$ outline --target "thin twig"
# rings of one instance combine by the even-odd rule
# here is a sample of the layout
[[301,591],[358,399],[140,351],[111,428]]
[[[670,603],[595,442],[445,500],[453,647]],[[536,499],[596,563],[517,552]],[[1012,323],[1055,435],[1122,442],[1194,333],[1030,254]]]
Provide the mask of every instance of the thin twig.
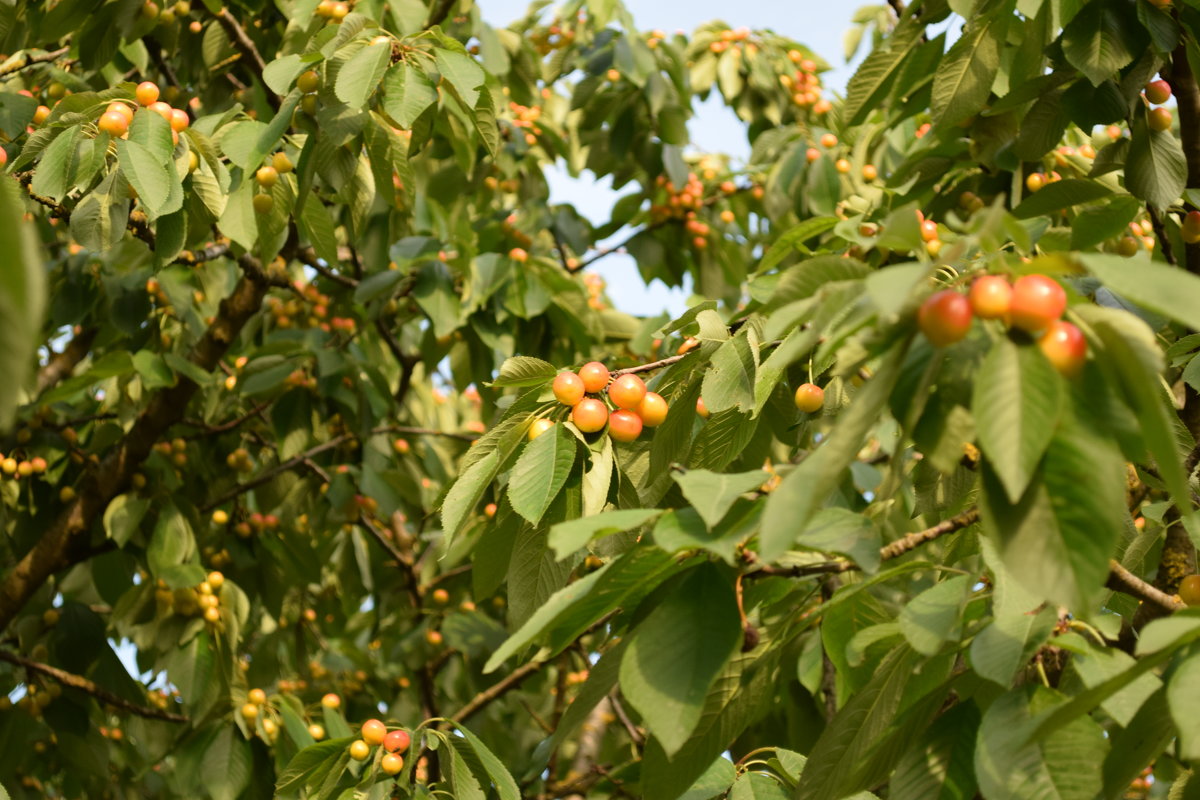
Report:
[[223,433],[238,427],[252,418],[259,415],[272,405],[273,400],[266,400],[241,416],[223,423],[211,425],[198,420],[183,420],[183,424],[199,428],[201,432],[184,438],[202,438],[209,435]]
[[1172,266],[1178,266],[1171,243],[1167,235],[1160,216],[1156,209],[1151,205],[1147,205],[1147,210],[1153,228],[1160,244],[1160,248],[1165,260]]
[[684,353],[649,363],[612,371],[612,375],[617,376],[625,374],[632,374],[650,371],[674,364],[686,358],[689,353]]
[[308,450],[245,482],[237,485],[222,495],[206,504],[201,508],[201,512],[207,512],[228,502],[243,494],[268,482],[280,474],[284,473],[302,465],[314,456],[340,446],[353,438],[351,434],[344,434]]
[[490,703],[516,687],[527,678],[542,668],[544,662],[530,661],[518,667],[503,679],[490,687],[480,692],[457,711],[449,717],[454,722],[461,723]]
[[107,704],[144,718],[157,719],[173,722],[186,723],[190,721],[188,717],[134,703],[123,698],[83,677],[40,662],[34,661],[4,650],[0,650],[0,661],[4,661],[51,678],[63,686],[84,692]]
[[56,60],[70,51],[70,46],[56,50],[34,55],[27,55],[11,64],[0,69],[0,77],[6,77],[22,70],[28,67],[43,63],[51,62]]
[[[253,41],[228,9],[223,7],[215,16],[230,38],[234,46],[245,58],[249,62],[257,77],[261,80],[266,64]],[[279,99],[276,94],[268,89],[266,96],[269,102],[275,110],[279,110]]]

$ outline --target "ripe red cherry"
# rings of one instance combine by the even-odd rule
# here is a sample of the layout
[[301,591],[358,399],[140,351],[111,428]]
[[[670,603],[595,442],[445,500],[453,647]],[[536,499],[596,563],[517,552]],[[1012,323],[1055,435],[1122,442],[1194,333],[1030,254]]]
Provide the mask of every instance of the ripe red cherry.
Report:
[[621,409],[631,410],[636,409],[646,395],[646,385],[637,375],[626,374],[618,377],[611,385],[608,390],[609,397],[616,406]]
[[667,402],[662,396],[654,392],[647,392],[635,412],[641,417],[643,424],[647,427],[655,427],[661,424],[666,418],[669,410]]
[[363,741],[372,746],[380,744],[384,741],[387,734],[386,727],[383,722],[377,719],[371,719],[363,723],[360,735]]
[[696,408],[697,414],[702,418],[707,419],[710,415],[711,412],[709,412],[704,402],[702,397],[697,399]]
[[1185,242],[1189,244],[1194,244],[1200,241],[1200,211],[1193,210],[1186,215],[1181,226],[1181,235]]
[[599,431],[604,428],[608,421],[608,410],[604,403],[599,400],[591,398],[585,398],[574,406],[571,416],[572,420],[579,430],[585,433],[591,433]]
[[608,419],[610,437],[619,442],[631,442],[637,439],[643,429],[643,420],[632,411],[622,409],[612,412]]
[[1145,94],[1148,101],[1153,104],[1158,105],[1165,103],[1170,99],[1172,94],[1170,86],[1165,80],[1160,79],[1148,83],[1145,88]]
[[1064,376],[1073,377],[1079,373],[1086,359],[1087,349],[1086,341],[1081,331],[1071,323],[1056,319],[1047,329],[1038,342],[1040,348],[1055,368]]
[[812,383],[804,383],[798,387],[795,393],[794,400],[796,407],[800,410],[806,413],[813,413],[819,410],[823,407],[824,395],[823,389]]
[[411,740],[410,736],[405,730],[395,730],[387,734],[383,741],[383,747],[389,753],[393,753],[406,751],[409,747]]
[[920,225],[920,230],[922,238],[925,242],[929,242],[938,238],[938,230],[937,223],[932,220],[923,220]]
[[586,364],[581,367],[578,373],[583,382],[586,391],[592,393],[600,392],[608,383],[610,376],[609,370],[602,363],[593,361]]
[[1193,574],[1183,578],[1180,584],[1178,593],[1182,601],[1189,606],[1193,606],[1200,605],[1200,575]]
[[573,372],[562,372],[557,375],[553,382],[552,389],[557,400],[564,405],[573,406],[583,399],[585,392],[584,382],[579,375]]
[[968,334],[972,320],[971,307],[967,297],[952,290],[943,290],[932,295],[923,303],[918,312],[918,326],[931,343],[940,348],[961,340]]
[[1065,310],[1067,303],[1066,291],[1053,279],[1041,274],[1033,274],[1020,277],[1013,286],[1010,310],[1013,325],[1026,331],[1033,332],[1044,330],[1052,322],[1060,317]]
[[137,86],[135,92],[135,96],[138,102],[143,106],[149,106],[154,103],[159,99],[160,93],[159,87],[155,83],[148,81],[144,81]]
[[1009,312],[1012,294],[1012,287],[1006,277],[998,275],[985,275],[975,280],[969,292],[969,298],[974,314],[982,319],[999,319],[1005,317]]

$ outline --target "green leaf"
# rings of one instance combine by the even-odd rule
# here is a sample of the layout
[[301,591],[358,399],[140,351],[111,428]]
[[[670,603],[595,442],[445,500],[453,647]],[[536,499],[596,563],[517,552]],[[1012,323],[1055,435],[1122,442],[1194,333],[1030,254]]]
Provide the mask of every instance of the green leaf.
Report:
[[480,90],[484,84],[485,74],[482,68],[468,55],[445,49],[435,50],[435,61],[437,69],[442,79],[446,80],[453,86],[468,108],[474,108],[479,98]]
[[749,332],[736,336],[722,343],[711,356],[709,369],[704,375],[702,393],[707,408],[714,413],[736,408],[748,411],[753,409],[757,367],[757,342],[751,344]]
[[339,100],[354,109],[361,109],[366,105],[368,99],[378,86],[389,64],[392,50],[390,38],[387,42],[368,45],[361,49],[344,64],[340,67],[335,84],[335,93]]
[[761,258],[755,274],[760,275],[768,272],[775,267],[794,251],[799,250],[807,253],[809,249],[804,246],[805,242],[836,227],[839,221],[835,216],[819,216],[805,220],[776,238]]
[[119,495],[110,502],[103,515],[103,522],[105,530],[107,536],[115,541],[119,547],[123,547],[138,529],[140,524],[151,504],[150,500],[126,493]]
[[1119,255],[1097,254],[1080,254],[1080,262],[1107,287],[1125,299],[1147,310],[1174,320],[1194,330],[1200,330],[1200,278],[1182,269],[1155,261],[1148,261],[1131,270],[1129,260]]
[[1004,687],[1009,687],[1020,669],[1029,661],[1032,653],[1051,632],[1056,622],[1056,615],[1053,609],[1044,606],[1040,597],[1024,588],[1010,573],[998,555],[996,544],[990,538],[980,537],[980,546],[984,559],[992,573],[993,599],[993,621],[975,635],[970,647],[971,666],[977,674]]
[[1125,164],[1125,186],[1130,193],[1158,209],[1164,209],[1176,201],[1184,190],[1187,178],[1187,163],[1180,143],[1171,131],[1155,131],[1148,128],[1145,111],[1135,114],[1129,151]]
[[1011,213],[1019,219],[1023,219],[1048,214],[1081,204],[1089,203],[1112,194],[1113,190],[1098,181],[1087,179],[1066,179],[1047,184],[1041,190],[1026,197]]
[[795,541],[798,547],[843,555],[851,559],[867,573],[877,570],[881,561],[880,550],[881,537],[877,528],[870,518],[843,508],[826,508],[815,514]]
[[288,54],[280,57],[267,64],[262,74],[263,82],[276,94],[282,96],[287,94],[298,76],[310,68],[321,59],[319,54],[314,54],[303,56],[296,54]]
[[0,387],[0,430],[8,430],[19,402],[23,402],[24,386],[35,362],[36,348],[40,345],[43,312],[46,301],[46,271],[33,224],[24,218],[24,203],[17,181],[4,179],[0,184],[0,250],[5,253],[5,265],[0,271],[0,329],[5,344],[0,349],[0,368],[7,377]]
[[678,752],[691,735],[700,719],[706,696],[727,662],[739,649],[743,636],[733,589],[718,568],[710,564],[704,564],[692,571],[632,632],[630,643],[622,659],[620,674],[621,692],[639,713],[668,756]]
[[1194,653],[1177,665],[1171,675],[1167,688],[1167,698],[1171,714],[1179,735],[1179,757],[1190,760],[1200,758],[1200,718],[1195,713],[1200,697],[1200,654]]
[[1000,48],[1005,39],[1011,14],[1012,0],[985,0],[973,11],[962,35],[949,50],[936,71],[933,82],[931,112],[935,127],[954,125],[977,113],[983,108],[990,93],[1000,62]]
[[1010,500],[1016,502],[1024,492],[1055,431],[1063,406],[1064,397],[1063,380],[1037,347],[1020,346],[1005,338],[995,344],[983,362],[976,379],[972,407],[981,449],[1004,486]]
[[507,387],[526,387],[542,385],[553,380],[558,371],[554,366],[543,360],[527,356],[517,356],[506,359],[501,366],[496,380],[486,385],[498,388]]
[[78,144],[81,137],[81,126],[73,126],[59,134],[44,151],[36,169],[30,186],[31,192],[59,200],[66,194],[73,182],[78,160]]
[[454,537],[478,505],[484,493],[498,473],[501,461],[500,453],[493,450],[468,467],[461,473],[448,492],[443,502],[441,510],[444,531],[448,538]]
[[717,473],[701,469],[673,473],[672,477],[679,486],[685,498],[689,501],[711,530],[719,523],[739,497],[760,487],[769,476],[761,470],[733,474]]
[[165,164],[156,159],[149,149],[134,141],[117,139],[116,142],[119,160],[124,174],[138,194],[138,198],[150,217],[154,218],[175,211],[180,206],[170,204],[172,182],[178,182],[178,178],[172,175]]
[[926,732],[901,759],[889,783],[889,800],[957,800],[974,797],[976,793],[976,782],[972,762],[980,717],[977,705],[969,703],[959,703],[937,718]]
[[1030,591],[1047,600],[1076,608],[1087,607],[1102,589],[1109,570],[1108,563],[1120,535],[1124,492],[1123,458],[1110,441],[1078,424],[1066,424],[1053,436],[1042,463],[1022,496],[1012,503],[990,461],[983,461],[983,491],[980,504],[985,530],[997,539],[1006,568]]
[[842,479],[843,472],[855,458],[867,434],[878,421],[886,408],[889,396],[900,374],[907,342],[884,354],[878,371],[859,391],[827,439],[798,466],[789,473],[768,499],[760,536],[760,556],[767,562],[775,560],[789,548],[798,530],[802,530]]
[[877,668],[871,680],[849,700],[826,727],[809,753],[794,796],[798,800],[838,800],[886,779],[896,761],[918,733],[923,732],[945,695],[937,688],[949,665],[944,659],[924,665],[925,676],[917,672],[918,655],[908,647],[902,646],[891,652]]
[[820,255],[802,262],[787,269],[781,276],[769,301],[764,304],[764,311],[773,310],[792,302],[814,296],[823,285],[833,282],[850,281],[865,278],[875,270],[858,260],[835,255]]
[[927,656],[936,655],[944,642],[958,639],[961,634],[962,613],[966,603],[970,586],[968,577],[959,575],[948,579],[913,597],[902,609],[899,619],[902,633],[914,650]]
[[1094,800],[1101,790],[1101,776],[1097,767],[1103,760],[1108,748],[1104,732],[1096,721],[1086,716],[1078,717],[1038,743],[1029,741],[1039,715],[1060,701],[1060,696],[1052,690],[1036,685],[1011,691],[994,701],[983,716],[975,749],[975,770],[982,794],[991,800],[1028,800],[1033,797],[1051,800]]
[[879,107],[910,51],[921,41],[925,26],[919,22],[918,16],[906,16],[880,47],[876,47],[863,61],[846,85],[846,98],[842,110],[843,119],[848,126],[858,125],[865,121],[871,110]]
[[[1141,211],[1141,204],[1132,197],[1118,196],[1113,198],[1106,204],[1088,207],[1079,211],[1071,224],[1071,242],[1070,246],[1072,250],[1086,250],[1122,234],[1126,231],[1128,223],[1135,219]],[[1056,182],[1044,188],[1050,188],[1062,182]]]
[[1093,3],[1086,13],[1078,13],[1064,29],[1062,36],[1062,50],[1068,61],[1085,75],[1094,86],[1098,86],[1132,61],[1134,56],[1127,46],[1122,28],[1131,20],[1116,8],[1116,3],[1106,2]]
[[507,494],[513,509],[532,524],[537,524],[565,483],[575,461],[577,441],[564,425],[556,425],[527,444],[517,461],[510,475]]
[[549,536],[549,543],[560,561],[587,545],[593,539],[638,528],[658,517],[663,512],[658,509],[624,509],[614,510],[552,525]]
[[511,775],[500,760],[486,746],[481,740],[467,729],[460,725],[455,727],[470,745],[491,778],[499,796],[500,800],[520,800],[520,792]]
[[243,739],[235,726],[227,724],[221,727],[207,749],[200,768],[205,776],[205,788],[213,800],[235,800],[249,784],[251,773],[251,756],[249,744]]
[[[1074,632],[1055,638],[1056,645],[1073,653],[1072,665],[1086,688],[1092,688],[1103,685],[1107,681],[1134,668],[1136,661],[1132,656],[1115,648],[1097,647],[1093,642]],[[1161,680],[1152,673],[1145,673],[1100,703],[1104,711],[1123,727],[1128,726],[1144,703],[1163,687]]]
[[612,562],[554,592],[492,655],[484,667],[484,672],[491,672],[532,642],[545,639],[555,652],[570,645],[577,636],[614,608],[629,605],[655,588],[664,580],[681,568],[675,557],[658,549],[642,547],[634,549]]

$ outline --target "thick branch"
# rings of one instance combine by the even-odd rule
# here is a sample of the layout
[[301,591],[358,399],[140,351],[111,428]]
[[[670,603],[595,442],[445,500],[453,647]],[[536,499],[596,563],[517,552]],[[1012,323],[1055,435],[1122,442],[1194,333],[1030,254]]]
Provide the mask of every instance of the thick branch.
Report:
[[53,355],[49,360],[39,371],[37,377],[37,391],[39,395],[70,375],[78,364],[86,357],[98,333],[98,328],[85,328],[73,338],[61,352]]
[[70,47],[64,47],[57,50],[42,53],[34,55],[25,55],[12,63],[0,68],[0,78],[16,73],[30,66],[42,63],[52,62],[65,55],[69,52]]
[[119,708],[141,717],[183,723],[190,722],[188,717],[149,707],[138,705],[127,700],[83,677],[40,662],[34,661],[4,650],[0,650],[0,660],[19,666],[52,679],[64,686],[82,691],[113,707]]
[[[150,453],[153,446],[172,426],[181,420],[190,401],[200,387],[185,375],[180,375],[177,383],[156,393],[125,436],[109,453],[100,466],[85,477],[74,500],[68,504],[42,534],[37,542],[0,582],[0,630],[6,628],[27,601],[55,572],[87,558],[92,553],[89,543],[91,526],[115,496],[124,490]],[[256,259],[244,255],[238,260],[244,274],[229,296],[222,300],[216,317],[189,355],[189,360],[205,372],[212,371],[251,317],[260,310],[268,284]]]

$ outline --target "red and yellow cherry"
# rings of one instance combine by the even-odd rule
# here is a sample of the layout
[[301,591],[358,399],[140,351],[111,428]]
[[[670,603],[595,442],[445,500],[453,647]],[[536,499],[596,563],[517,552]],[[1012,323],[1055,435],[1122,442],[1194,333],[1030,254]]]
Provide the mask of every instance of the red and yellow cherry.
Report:
[[1039,347],[1054,367],[1066,377],[1073,377],[1079,373],[1086,359],[1087,351],[1086,341],[1081,331],[1074,324],[1056,319],[1047,329],[1038,341]]
[[643,429],[643,420],[637,414],[632,411],[621,409],[612,412],[608,420],[610,437],[619,442],[631,442],[637,439]]
[[528,255],[527,251],[519,247],[510,249],[509,256],[514,262],[525,263],[528,259]]
[[[260,688],[254,688],[249,691],[247,697],[250,702],[256,705],[265,705],[267,701],[267,697],[265,691]],[[209,587],[211,591],[211,585]]]
[[842,174],[847,174],[852,170],[852,165],[850,161],[846,159],[838,159],[835,163],[835,170]]
[[314,723],[308,727],[308,733],[313,739],[319,741],[324,739],[326,734],[324,727],[322,725]]
[[449,593],[445,588],[436,588],[431,594],[431,598],[434,603],[438,605],[446,605],[449,601],[450,598]]
[[121,114],[125,118],[127,122],[132,122],[134,115],[134,110],[128,104],[121,102],[112,102],[105,108],[105,113],[114,112]]
[[355,740],[349,747],[349,754],[351,758],[357,761],[364,761],[370,756],[370,747],[364,740]]
[[428,629],[425,633],[425,638],[428,644],[434,646],[438,646],[442,644],[443,640],[443,636],[440,631],[433,629]]
[[46,105],[40,105],[36,107],[32,122],[36,125],[39,125],[45,121],[49,116],[51,111]]
[[619,409],[630,410],[636,409],[646,395],[646,386],[642,379],[632,374],[625,374],[618,377],[608,388],[608,393],[611,400]]
[[148,105],[147,109],[158,114],[170,123],[174,109],[168,104],[162,101],[158,101]]
[[1147,100],[1151,103],[1157,105],[1165,103],[1171,98],[1172,92],[1170,86],[1167,81],[1160,79],[1151,82],[1146,85],[1144,90]]
[[1067,298],[1064,288],[1052,279],[1042,274],[1033,274],[1020,277],[1013,285],[1010,306],[1011,324],[1028,332],[1037,332],[1045,329],[1066,310]]
[[1183,578],[1179,586],[1178,594],[1183,602],[1189,606],[1193,606],[1200,605],[1200,575],[1194,574]]
[[171,129],[176,133],[180,133],[189,127],[190,121],[186,111],[177,108],[173,108],[171,114],[169,121]]
[[709,418],[711,412],[707,408],[702,397],[697,399],[696,406],[696,412],[700,417],[705,419]]
[[654,392],[647,392],[635,410],[646,427],[656,427],[666,420],[669,409],[668,404],[662,396]]
[[1170,129],[1173,121],[1173,115],[1169,109],[1162,107],[1157,107],[1150,110],[1148,116],[1148,124],[1151,129],[1158,132],[1162,132]]
[[241,716],[248,722],[252,722],[259,716],[259,709],[257,705],[247,702],[241,708]]
[[297,79],[296,84],[302,93],[307,94],[311,94],[317,92],[320,86],[320,78],[316,71],[310,70],[301,74]]
[[274,205],[273,197],[269,194],[255,194],[252,200],[253,207],[256,212],[261,215],[269,214],[272,210]]
[[557,400],[562,404],[573,407],[583,399],[585,392],[584,382],[580,376],[573,372],[562,372],[557,375],[552,384],[552,390]]
[[149,106],[157,101],[160,96],[160,91],[158,85],[150,81],[145,81],[136,86],[135,95],[138,103],[143,106]]
[[920,231],[923,242],[930,242],[938,239],[938,227],[936,222],[932,220],[927,219],[920,222]]
[[964,295],[952,290],[943,290],[932,295],[923,303],[918,312],[918,326],[930,342],[936,346],[943,347],[954,343],[964,338],[970,330],[972,319],[971,303]]
[[294,165],[286,153],[281,151],[274,154],[272,158],[272,166],[281,174],[292,172],[294,168]]
[[797,388],[794,397],[794,401],[797,408],[801,411],[807,413],[814,413],[823,407],[824,397],[824,393],[823,389],[812,383],[804,383]]
[[127,132],[129,123],[126,117],[122,114],[116,111],[106,111],[100,118],[97,124],[99,129],[105,133],[115,138],[119,138]]
[[388,775],[395,775],[401,772],[404,766],[404,762],[403,758],[397,755],[388,753],[382,757],[380,765],[383,772]]
[[363,723],[360,734],[362,741],[369,745],[378,745],[383,743],[387,734],[387,729],[383,722],[377,719],[370,719]]
[[878,175],[878,170],[873,164],[867,164],[862,167],[862,176],[864,181],[871,182],[877,179]]
[[411,740],[410,736],[405,730],[395,730],[387,734],[383,741],[384,749],[389,753],[394,753],[406,751],[409,747]]
[[585,433],[594,433],[604,428],[608,421],[608,410],[604,403],[599,400],[591,398],[585,398],[575,405],[571,414],[571,419],[579,430]]
[[609,381],[610,377],[610,373],[606,366],[599,362],[592,361],[586,364],[581,367],[578,373],[583,382],[585,390],[590,393],[596,393],[602,391]]
[[1029,192],[1033,193],[1038,191],[1046,185],[1046,178],[1044,174],[1035,172],[1026,177],[1025,184]]
[[339,708],[341,704],[341,699],[337,694],[329,693],[322,697],[321,704],[324,708],[333,709]]
[[831,148],[836,147],[838,143],[837,137],[831,133],[826,133],[821,137],[820,142],[822,146],[828,149]]
[[976,279],[972,285],[969,294],[969,299],[973,313],[981,319],[1002,319],[1009,313],[1012,294],[1012,287],[1007,278],[1000,275],[985,275]]
[[1189,244],[1194,244],[1200,242],[1200,211],[1193,210],[1186,215],[1181,225],[1181,235],[1185,242]]
[[532,441],[547,431],[554,427],[554,423],[551,419],[541,418],[534,421],[530,427],[527,436],[529,441]]

